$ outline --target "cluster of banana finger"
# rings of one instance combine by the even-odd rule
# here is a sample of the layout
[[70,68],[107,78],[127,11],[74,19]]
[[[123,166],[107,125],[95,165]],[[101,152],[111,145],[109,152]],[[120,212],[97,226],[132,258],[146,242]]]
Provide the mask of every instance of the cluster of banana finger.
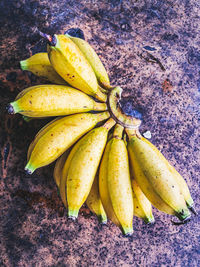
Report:
[[92,212],[97,215],[101,223],[107,223],[107,218],[120,227],[124,235],[131,235],[133,231],[133,218],[136,216],[143,219],[145,223],[151,223],[155,221],[152,212],[152,205],[161,211],[175,216],[184,222],[191,216],[190,210],[194,212],[193,202],[187,184],[183,178],[157,149],[154,145],[140,135],[139,130],[141,120],[124,114],[120,106],[121,87],[111,87],[108,75],[100,59],[92,47],[84,40],[67,34],[50,36],[44,35],[48,40],[47,53],[36,54],[25,60],[20,62],[22,69],[30,71],[37,76],[41,76],[49,80],[52,84],[37,85],[26,89],[19,93],[14,102],[10,103],[8,110],[9,114],[21,113],[27,120],[34,118],[56,117],[41,129],[30,144],[27,155],[27,163],[25,167],[26,172],[31,174],[37,169],[56,161],[53,175],[63,203],[67,210],[68,217],[73,219],[77,218],[81,207],[85,203]]

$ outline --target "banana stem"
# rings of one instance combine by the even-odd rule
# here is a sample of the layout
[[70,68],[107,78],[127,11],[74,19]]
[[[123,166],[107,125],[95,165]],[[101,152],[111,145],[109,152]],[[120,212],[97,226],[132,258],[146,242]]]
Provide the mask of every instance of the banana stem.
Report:
[[138,129],[133,129],[125,128],[125,130],[128,136],[128,138],[130,141],[132,137],[135,136],[137,136],[140,140],[142,136],[141,135]]
[[106,111],[107,110],[107,106],[106,103],[101,103],[95,102],[94,105],[93,109],[96,111]]
[[116,124],[115,128],[114,129],[113,137],[118,139],[122,139],[122,135],[123,133],[124,127],[119,124]]
[[109,131],[116,123],[114,119],[111,118],[107,121],[106,122],[103,126],[105,128]]

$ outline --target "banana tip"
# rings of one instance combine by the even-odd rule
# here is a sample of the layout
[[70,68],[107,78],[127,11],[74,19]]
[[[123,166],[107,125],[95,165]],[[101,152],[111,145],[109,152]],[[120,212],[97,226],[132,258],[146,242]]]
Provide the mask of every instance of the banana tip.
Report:
[[129,237],[132,236],[133,232],[132,230],[131,232],[125,233],[124,234],[125,237]]
[[70,219],[74,221],[78,218],[75,216],[69,216],[68,214],[68,219]]
[[128,237],[132,235],[133,233],[133,229],[131,228],[122,228],[122,231],[125,237]]
[[27,168],[23,169],[25,170],[26,174],[30,175],[34,172],[32,171]]
[[147,225],[151,225],[155,223],[155,221],[154,217],[149,217],[151,218],[145,218],[143,219],[144,221]]
[[78,212],[80,211],[77,210],[68,210],[68,218],[73,220],[74,222],[76,220],[78,216]]
[[6,107],[8,114],[15,114],[15,111],[13,106],[11,105],[13,104],[10,104]]
[[99,217],[98,215],[98,219],[100,223],[100,224],[104,225],[107,224],[107,218],[105,218],[105,217],[100,215]]

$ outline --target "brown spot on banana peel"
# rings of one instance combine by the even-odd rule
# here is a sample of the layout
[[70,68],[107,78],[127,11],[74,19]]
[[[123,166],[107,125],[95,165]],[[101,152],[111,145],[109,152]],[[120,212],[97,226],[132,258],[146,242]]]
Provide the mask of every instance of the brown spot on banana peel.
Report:
[[110,112],[112,118],[115,119],[117,123],[121,125],[125,128],[129,129],[133,129],[138,130],[138,129],[141,124],[141,120],[138,119],[129,115],[126,115],[123,111],[121,107],[120,102],[121,96],[123,89],[118,86],[109,92],[109,93],[107,101],[108,108]]

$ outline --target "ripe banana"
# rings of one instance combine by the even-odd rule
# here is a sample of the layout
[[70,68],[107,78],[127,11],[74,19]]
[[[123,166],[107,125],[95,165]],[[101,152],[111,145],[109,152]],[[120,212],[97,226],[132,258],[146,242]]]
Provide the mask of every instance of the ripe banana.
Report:
[[123,127],[119,125],[116,125],[111,141],[108,159],[108,170],[107,179],[109,192],[112,205],[114,211],[119,221],[123,231],[124,235],[131,235],[133,232],[133,225],[132,227],[134,213],[133,196],[130,177],[129,168],[128,154],[126,146],[122,139]]
[[61,179],[63,167],[65,163],[69,153],[69,150],[68,150],[60,156],[57,160],[54,168],[53,176],[56,184],[59,189],[60,187]]
[[173,175],[174,178],[179,186],[180,191],[183,196],[188,207],[188,208],[192,208],[194,206],[194,202],[190,194],[190,192],[186,182],[184,179],[176,170],[167,160],[161,152],[150,142],[146,139],[142,140],[147,143],[158,155],[164,161],[168,167],[170,171]]
[[78,47],[86,58],[89,63],[91,66],[96,76],[98,81],[104,88],[111,89],[109,78],[104,66],[103,65],[99,57],[96,53],[94,49],[92,48],[88,42],[80,38],[70,36],[69,34],[66,34]]
[[68,115],[78,113],[92,111],[90,110],[99,111],[104,111],[108,108],[105,103],[97,103],[91,98],[87,95],[80,91],[68,86],[58,85],[37,85],[23,90],[14,102],[12,102],[8,108],[8,112],[13,114],[18,113],[31,117],[38,117],[59,116]]
[[64,163],[61,174],[60,185],[59,187],[60,193],[61,198],[64,205],[67,209],[67,194],[66,190],[67,176],[68,170],[72,159],[79,147],[79,143],[81,142],[78,142],[73,148],[70,153],[69,153],[67,158],[65,162]]
[[[74,219],[77,218],[78,214],[80,208],[87,198],[88,196],[99,165],[104,148],[106,144],[108,132],[110,128],[112,128],[115,123],[114,119],[109,119],[103,126],[96,128],[91,131],[80,140],[77,143],[73,148],[69,155],[77,149],[76,153],[72,157],[69,168],[67,172],[67,194],[68,212],[68,216]],[[79,146],[78,150],[77,146]]]
[[51,45],[48,46],[48,53],[51,64],[59,75],[72,86],[102,101],[106,101],[107,96],[100,91],[95,74],[92,68],[85,57],[75,43],[68,37],[64,35],[54,35],[51,42]]
[[83,135],[90,130],[99,122],[110,117],[108,112],[102,112],[104,113],[95,114],[85,113],[81,114],[77,114],[61,118],[56,121],[51,125],[52,127],[43,135],[41,137],[35,145],[33,149],[28,162],[24,169],[28,172],[26,173],[32,174],[36,169],[49,164],[55,160],[60,156]]
[[143,219],[145,223],[150,224],[148,223],[152,223],[155,221],[152,212],[152,206],[150,202],[146,197],[140,188],[135,180],[136,179],[132,179],[133,196],[134,208],[134,215],[138,217]]
[[95,214],[96,214],[100,222],[100,223],[105,224],[107,223],[107,217],[101,201],[99,193],[98,176],[99,175],[96,175],[89,194],[87,198],[86,203],[89,209]]
[[[112,222],[118,226],[120,226],[120,224],[113,209],[112,204],[109,193],[108,186],[107,178],[108,172],[108,160],[110,148],[111,140],[109,140],[107,144],[104,152],[103,155],[99,170],[99,191],[101,200],[104,208],[108,217]],[[108,136],[108,139],[110,139],[110,136]]]
[[130,158],[130,160],[135,178],[142,191],[155,207],[164,212],[170,214],[177,216],[180,220],[184,220],[190,216],[190,213],[187,207],[184,199],[181,193],[178,185],[173,175],[168,168],[166,164],[162,159],[158,153],[146,142],[145,142],[143,137],[139,138],[131,134],[131,130],[127,129],[127,133],[129,137],[128,147]]
[[36,135],[33,140],[29,146],[27,154],[27,160],[29,160],[31,154],[34,147],[37,143],[40,138],[47,132],[49,131],[52,126],[54,126],[56,121],[60,119],[59,117],[51,121],[47,124],[41,129],[40,130]]
[[22,70],[26,70],[31,72],[35,75],[40,77],[44,77],[45,78],[51,82],[56,84],[67,85],[66,81],[61,77],[59,75],[54,69],[51,64],[49,60],[48,55],[47,53],[38,53],[25,60],[19,62]]

